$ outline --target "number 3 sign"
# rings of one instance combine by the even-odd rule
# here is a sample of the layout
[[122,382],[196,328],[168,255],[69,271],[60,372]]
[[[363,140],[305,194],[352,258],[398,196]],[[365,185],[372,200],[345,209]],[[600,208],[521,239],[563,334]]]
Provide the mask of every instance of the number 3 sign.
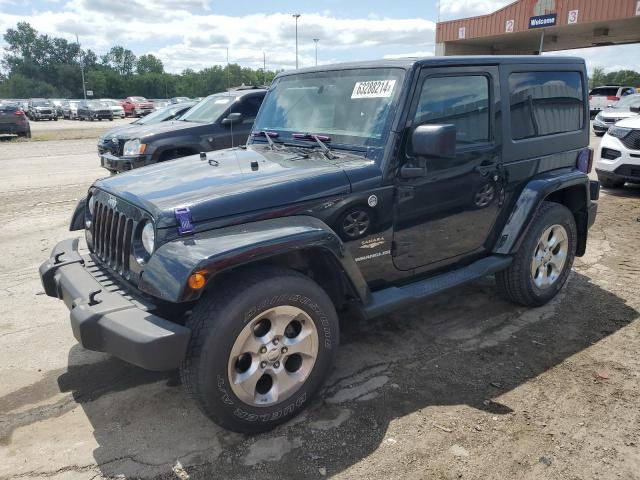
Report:
[[577,24],[578,22],[578,20],[579,10],[573,10],[568,12],[568,24]]

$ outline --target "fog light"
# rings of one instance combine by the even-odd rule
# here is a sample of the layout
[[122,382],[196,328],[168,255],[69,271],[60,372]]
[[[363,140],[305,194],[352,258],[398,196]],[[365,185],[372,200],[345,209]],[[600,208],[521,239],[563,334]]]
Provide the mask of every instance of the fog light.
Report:
[[609,160],[614,160],[620,157],[621,157],[621,152],[614,149],[604,148],[603,146],[601,153],[601,158]]
[[201,273],[197,272],[193,274],[188,278],[188,283],[189,287],[193,290],[198,290],[202,289],[205,285],[206,281],[205,276]]

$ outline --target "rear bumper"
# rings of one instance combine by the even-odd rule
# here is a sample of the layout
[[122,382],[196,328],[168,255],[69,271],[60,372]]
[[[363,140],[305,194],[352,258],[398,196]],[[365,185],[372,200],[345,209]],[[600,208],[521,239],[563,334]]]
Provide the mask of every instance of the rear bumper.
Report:
[[16,134],[27,133],[30,129],[29,125],[6,124],[0,124],[0,134]]
[[74,336],[85,349],[109,353],[125,361],[149,370],[169,370],[177,368],[184,357],[191,333],[189,329],[160,317],[136,305],[121,295],[105,288],[85,267],[85,258],[78,253],[78,239],[62,241],[55,246],[51,253],[51,257],[41,265],[39,270],[42,284],[47,295],[63,300],[70,311],[71,326]]

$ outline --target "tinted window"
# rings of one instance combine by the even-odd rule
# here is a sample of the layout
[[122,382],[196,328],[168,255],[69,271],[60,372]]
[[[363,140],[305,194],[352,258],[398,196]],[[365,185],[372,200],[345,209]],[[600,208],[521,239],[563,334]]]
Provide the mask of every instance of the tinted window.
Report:
[[582,76],[577,72],[528,72],[511,74],[509,78],[511,113],[512,139],[518,140],[574,131],[582,129],[584,124],[584,109],[582,87]]
[[256,116],[261,104],[264,97],[262,96],[252,96],[243,98],[237,105],[232,106],[231,111],[234,112],[238,112],[242,114],[244,118],[253,118]]
[[618,93],[619,88],[617,87],[600,87],[592,89],[589,95],[594,96],[616,96]]
[[414,121],[414,126],[425,124],[452,124],[456,126],[456,140],[458,145],[486,142],[490,140],[489,99],[489,82],[487,77],[479,75],[470,75],[468,76],[452,76],[427,78],[423,85]]

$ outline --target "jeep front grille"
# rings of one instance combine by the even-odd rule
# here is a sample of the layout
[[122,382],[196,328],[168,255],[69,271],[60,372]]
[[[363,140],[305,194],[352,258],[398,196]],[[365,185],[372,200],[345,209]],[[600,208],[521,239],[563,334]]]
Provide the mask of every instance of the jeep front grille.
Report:
[[634,150],[640,150],[640,129],[634,129],[620,141],[629,149]]
[[100,202],[96,202],[94,216],[92,225],[93,251],[103,263],[123,275],[129,273],[129,263],[134,226],[134,221],[105,204]]

